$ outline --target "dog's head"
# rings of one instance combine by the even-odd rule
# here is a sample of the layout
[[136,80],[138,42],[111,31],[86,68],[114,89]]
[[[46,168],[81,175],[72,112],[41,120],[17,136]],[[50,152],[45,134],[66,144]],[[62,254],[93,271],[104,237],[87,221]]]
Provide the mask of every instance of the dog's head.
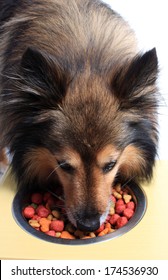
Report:
[[[18,122],[15,128],[15,137],[13,146],[14,156],[13,163],[16,173],[18,168],[16,159],[22,160],[19,176],[25,184],[28,180],[31,184],[35,177],[39,184],[49,184],[50,179],[59,181],[63,187],[67,214],[71,222],[83,230],[96,230],[104,221],[109,211],[111,188],[116,180],[126,181],[131,179],[149,179],[152,174],[152,168],[156,154],[157,138],[157,120],[156,113],[157,103],[155,82],[157,75],[157,59],[155,50],[151,50],[143,55],[139,55],[119,68],[114,65],[113,71],[106,71],[105,74],[94,71],[87,64],[71,74],[59,66],[59,59],[29,48],[22,57],[21,69],[23,77],[21,83],[21,94],[17,94],[16,98],[22,99],[21,111],[15,106],[16,114],[18,114]],[[18,144],[19,152],[15,151]]]

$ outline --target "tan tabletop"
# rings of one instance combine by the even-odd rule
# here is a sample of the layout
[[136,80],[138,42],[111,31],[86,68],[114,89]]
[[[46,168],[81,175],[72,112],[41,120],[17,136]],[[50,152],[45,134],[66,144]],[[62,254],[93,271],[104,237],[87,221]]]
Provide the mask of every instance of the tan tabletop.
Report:
[[10,175],[6,176],[0,186],[0,259],[48,259],[71,260],[78,259],[103,260],[107,259],[124,260],[137,259],[148,260],[146,259],[155,260],[159,259],[161,260],[168,259],[168,161],[158,161],[155,168],[153,181],[148,185],[142,185],[147,197],[147,211],[142,219],[132,230],[117,238],[104,242],[90,245],[78,246],[61,245],[44,241],[31,235],[18,226],[13,217],[11,209],[13,199],[16,192],[15,182]]

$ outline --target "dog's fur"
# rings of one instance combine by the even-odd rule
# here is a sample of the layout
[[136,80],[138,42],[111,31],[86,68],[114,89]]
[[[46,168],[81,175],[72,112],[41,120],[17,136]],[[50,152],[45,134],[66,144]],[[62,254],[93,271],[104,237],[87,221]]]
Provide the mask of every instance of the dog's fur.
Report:
[[135,36],[128,24],[121,17],[102,2],[97,0],[23,0],[7,1],[3,0],[0,5],[0,114],[1,148],[8,146],[13,157],[11,164],[19,185],[26,188],[36,186],[44,187],[59,182],[63,187],[68,216],[72,223],[82,229],[94,230],[105,220],[108,211],[111,186],[117,181],[125,182],[131,179],[138,181],[151,178],[157,149],[158,138],[157,123],[157,92],[156,81],[158,73],[158,63],[155,48],[143,54],[139,52]]

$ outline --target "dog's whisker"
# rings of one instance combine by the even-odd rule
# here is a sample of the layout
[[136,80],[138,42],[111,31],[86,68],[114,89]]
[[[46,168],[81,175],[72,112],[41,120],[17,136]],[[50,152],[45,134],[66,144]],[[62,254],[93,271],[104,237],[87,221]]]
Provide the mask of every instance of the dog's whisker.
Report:
[[[64,202],[65,202],[65,199],[64,199],[60,196],[55,193],[49,189],[47,189],[47,191],[60,200]],[[63,204],[63,206],[64,206],[64,205]]]
[[136,177],[136,175],[133,176],[126,181],[121,187],[124,188],[130,181]]
[[54,205],[52,209],[52,210],[59,209],[60,212],[60,209],[65,209],[64,206],[65,205],[60,205],[54,204]]
[[51,172],[48,176],[47,178],[47,182],[48,180],[53,174],[60,166],[58,164]]
[[59,167],[65,165],[63,164],[67,164],[64,162],[60,164],[55,167],[48,176],[47,179],[48,180],[52,175]]

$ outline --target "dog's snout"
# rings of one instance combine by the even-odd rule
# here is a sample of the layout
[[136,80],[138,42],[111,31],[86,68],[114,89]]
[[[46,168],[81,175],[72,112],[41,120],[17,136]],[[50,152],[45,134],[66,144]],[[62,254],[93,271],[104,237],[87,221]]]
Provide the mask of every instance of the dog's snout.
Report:
[[89,217],[84,217],[81,219],[77,221],[77,228],[83,231],[93,231],[97,230],[100,226],[100,216],[101,215],[97,214]]

